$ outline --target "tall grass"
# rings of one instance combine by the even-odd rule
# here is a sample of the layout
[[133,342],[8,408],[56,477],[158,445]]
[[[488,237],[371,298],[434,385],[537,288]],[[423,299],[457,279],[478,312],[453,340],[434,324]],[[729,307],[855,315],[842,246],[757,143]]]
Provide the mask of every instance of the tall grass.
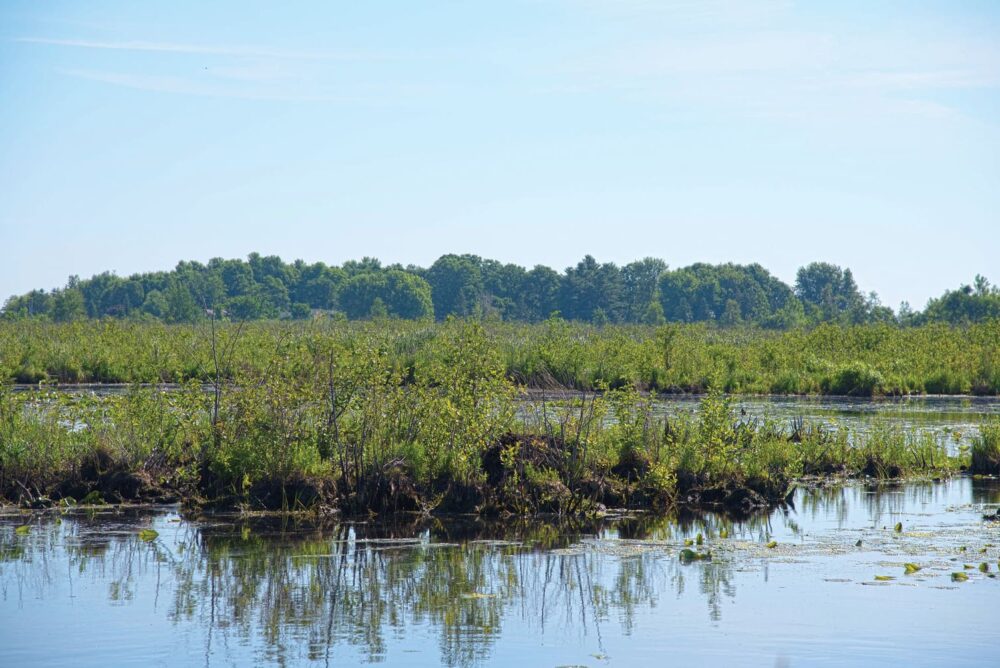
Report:
[[979,433],[974,440],[971,450],[971,469],[973,473],[988,474],[996,475],[1000,474],[1000,420],[994,420],[982,425]]
[[[597,327],[554,319],[537,325],[492,323],[482,325],[489,336],[486,344],[512,383],[540,388],[563,387],[586,391],[627,386],[661,392],[703,392],[712,386],[730,393],[888,395],[911,394],[999,394],[1000,386],[1000,320],[964,327],[938,325],[910,328],[876,325],[845,327],[831,325],[781,332],[752,329],[717,329],[705,325],[633,326]],[[31,320],[0,323],[0,378],[21,383],[57,382],[148,383],[211,381],[216,376],[210,324],[174,326],[116,321],[58,324]],[[384,348],[387,363],[409,383],[417,366],[430,364],[461,323],[430,324],[405,321],[350,322],[316,321],[311,322],[220,324],[218,337],[239,337],[239,344],[220,372],[232,379],[239,370],[266,371],[279,348],[308,369],[310,341],[320,340],[337,347],[359,347],[377,339]]]

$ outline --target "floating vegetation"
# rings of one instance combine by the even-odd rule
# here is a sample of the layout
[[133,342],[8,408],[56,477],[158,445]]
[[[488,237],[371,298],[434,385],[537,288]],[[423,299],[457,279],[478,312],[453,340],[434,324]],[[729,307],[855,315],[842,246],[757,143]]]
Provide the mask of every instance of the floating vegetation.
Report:
[[990,568],[988,563],[984,562],[980,564],[978,568],[980,572],[987,573],[989,572]]
[[904,570],[907,575],[913,574],[921,570],[922,567],[914,563],[904,563]]
[[903,529],[903,527],[902,522],[897,522],[897,523],[894,528],[895,533],[901,533]]
[[895,579],[894,576],[884,575],[875,575],[874,578],[875,581],[890,581]]
[[963,582],[969,579],[967,574],[963,572],[951,572],[951,580],[955,582]]
[[145,529],[140,531],[138,535],[140,539],[145,542],[151,542],[157,539],[159,535],[158,532],[152,529]]
[[25,535],[29,534],[31,529],[30,525],[20,525],[15,528],[15,533],[18,535]]
[[778,542],[774,540],[770,540],[765,546],[769,549],[773,549],[777,547],[778,546]]
[[679,558],[681,562],[687,563],[695,561],[711,560],[712,556],[711,552],[700,553],[690,549],[682,549],[679,554]]

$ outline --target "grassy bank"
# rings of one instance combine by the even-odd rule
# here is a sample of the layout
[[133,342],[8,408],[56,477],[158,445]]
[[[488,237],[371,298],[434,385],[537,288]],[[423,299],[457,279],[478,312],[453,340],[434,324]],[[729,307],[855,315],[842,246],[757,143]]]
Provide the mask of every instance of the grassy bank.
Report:
[[[745,328],[724,329],[698,325],[596,327],[554,319],[537,325],[489,323],[483,325],[484,347],[497,357],[507,379],[519,385],[543,388],[562,387],[588,391],[604,387],[626,387],[663,392],[702,392],[712,387],[731,393],[818,394],[867,396],[913,394],[1000,394],[1000,320],[967,327],[936,325],[908,328],[885,325],[843,327],[830,325],[782,332]],[[406,321],[219,324],[214,337],[211,324],[173,325],[111,321],[58,324],[41,321],[0,322],[0,378],[16,383],[153,383],[215,380],[219,376],[234,380],[243,371],[263,372],[280,356],[308,369],[314,347],[352,348],[377,347],[385,353],[383,363],[408,384],[440,355],[462,323],[435,324]]]
[[[125,395],[99,398],[40,392],[0,392],[0,492],[7,500],[41,504],[62,500],[184,499],[192,503],[282,509],[327,506],[349,512],[409,510],[496,513],[587,513],[605,506],[648,508],[721,506],[744,511],[782,500],[790,480],[803,475],[866,475],[885,478],[967,467],[966,458],[949,458],[943,441],[884,428],[857,435],[736,416],[724,395],[713,391],[702,401],[699,413],[667,419],[653,415],[651,399],[629,382],[555,403],[538,396],[525,404],[522,386],[510,380],[510,330],[497,331],[476,324],[456,323],[444,327],[378,331],[376,327],[323,330],[268,328],[248,332],[222,331],[215,339],[215,354],[179,390],[167,392],[137,386]],[[194,330],[160,330],[173,342],[178,333],[197,341]],[[552,333],[528,328],[528,347]],[[588,331],[602,342],[625,334]],[[113,326],[105,336],[119,336],[128,331]],[[205,392],[200,380],[213,380],[213,391]]]

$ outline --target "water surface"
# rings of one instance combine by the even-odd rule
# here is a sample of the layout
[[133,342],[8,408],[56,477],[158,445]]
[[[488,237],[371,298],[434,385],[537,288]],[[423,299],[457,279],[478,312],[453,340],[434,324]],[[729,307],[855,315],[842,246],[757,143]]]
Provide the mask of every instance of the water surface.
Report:
[[[389,665],[614,666],[708,663],[726,665],[883,664],[906,665],[994,665],[1000,637],[994,613],[1000,600],[1000,579],[994,579],[1000,559],[1000,524],[982,519],[1000,505],[999,481],[964,477],[936,483],[797,489],[793,506],[737,522],[718,516],[626,517],[576,526],[534,520],[495,524],[468,518],[399,518],[393,523],[211,517],[183,521],[174,508],[0,515],[0,665],[347,665],[382,662]],[[712,553],[712,560],[684,563],[678,556],[684,548]],[[921,565],[919,573],[903,575],[907,561]],[[151,527],[159,535],[145,542],[138,532]],[[966,573],[968,581],[953,582],[952,572]],[[686,546],[701,533],[704,544]]]

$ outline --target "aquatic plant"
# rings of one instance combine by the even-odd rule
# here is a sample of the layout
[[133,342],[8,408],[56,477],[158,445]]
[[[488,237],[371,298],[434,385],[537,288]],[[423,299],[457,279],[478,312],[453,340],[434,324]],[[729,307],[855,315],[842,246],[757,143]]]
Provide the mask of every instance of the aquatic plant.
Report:
[[974,438],[971,450],[971,461],[970,470],[974,473],[995,475],[1000,474],[1000,420],[995,419],[980,425],[979,434]]

